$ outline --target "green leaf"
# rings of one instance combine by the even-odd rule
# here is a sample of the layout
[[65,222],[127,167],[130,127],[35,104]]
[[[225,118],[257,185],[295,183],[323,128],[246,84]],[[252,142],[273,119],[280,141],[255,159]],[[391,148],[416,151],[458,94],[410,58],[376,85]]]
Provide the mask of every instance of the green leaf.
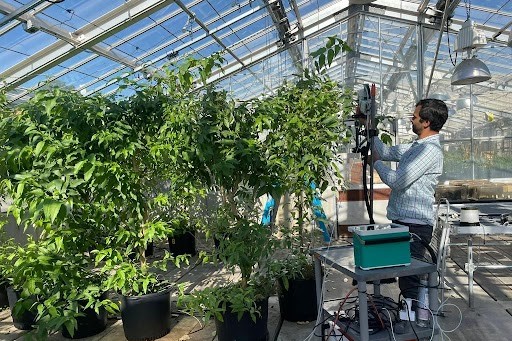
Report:
[[45,199],[43,202],[43,211],[46,219],[48,219],[53,223],[57,217],[62,206],[62,203],[52,199]]
[[326,48],[329,49],[335,44],[335,37],[328,37],[328,41],[326,45]]
[[82,168],[87,161],[88,160],[83,160],[79,162],[75,165],[74,170],[74,174],[78,174],[78,173]]
[[85,181],[89,181],[91,178],[94,172],[95,168],[95,166],[94,165],[90,165],[90,166],[84,174],[84,179]]
[[34,151],[35,156],[38,157],[45,146],[45,142],[44,141],[40,141],[36,146],[36,147]]
[[59,253],[60,249],[61,251],[63,247],[63,237],[61,236],[57,237],[55,239],[56,248]]
[[311,57],[315,58],[325,53],[326,52],[326,48],[324,47],[321,48],[315,51],[310,54],[311,56]]
[[47,100],[43,104],[46,110],[46,114],[48,115],[51,115],[52,111],[55,106],[57,102],[57,100],[56,98],[52,98]]
[[335,55],[335,51],[331,49],[330,48],[327,54],[327,64],[329,67],[332,63],[333,59]]
[[322,69],[325,65],[325,58],[326,60],[325,54],[321,54],[323,55],[320,55],[318,60],[319,68],[320,69]]
[[17,187],[16,194],[17,197],[21,197],[23,195],[25,184],[24,182],[20,182]]

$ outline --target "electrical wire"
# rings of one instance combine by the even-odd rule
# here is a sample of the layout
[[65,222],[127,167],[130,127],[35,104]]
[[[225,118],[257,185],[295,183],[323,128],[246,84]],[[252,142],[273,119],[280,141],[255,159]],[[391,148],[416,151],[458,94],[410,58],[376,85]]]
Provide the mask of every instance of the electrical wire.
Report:
[[343,306],[349,297],[351,293],[357,289],[357,287],[353,287],[346,295],[342,302],[341,302],[337,312],[335,318],[334,322],[329,331],[327,335],[328,337],[334,331],[334,327],[338,321],[341,310]]
[[[448,299],[446,299],[446,300],[442,302],[438,309],[437,308],[436,314],[434,317],[435,324],[438,326],[439,330],[443,333],[450,333],[455,331],[461,326],[463,317],[461,309],[455,304],[451,303],[447,303]],[[446,330],[442,329],[442,328],[438,322],[438,320],[439,312],[442,311],[442,308],[448,306],[454,306],[458,310],[460,318],[458,323],[454,328],[450,330]]]
[[393,324],[391,315],[388,309],[386,308],[381,308],[384,310],[388,313],[389,317],[390,326],[391,330],[391,334],[394,341],[397,341],[395,337],[395,334],[393,328]]
[[446,24],[446,31],[447,35],[448,49],[450,60],[453,66],[455,66],[457,62],[458,53],[456,51],[455,54],[455,59],[452,58],[452,54],[450,42],[449,29],[449,22],[447,19]]
[[205,323],[204,326],[199,318],[192,314],[190,314],[181,310],[178,310],[178,313],[185,315],[190,316],[196,319],[200,326],[200,328],[187,333],[187,335],[190,335],[198,332],[204,329],[206,325]]

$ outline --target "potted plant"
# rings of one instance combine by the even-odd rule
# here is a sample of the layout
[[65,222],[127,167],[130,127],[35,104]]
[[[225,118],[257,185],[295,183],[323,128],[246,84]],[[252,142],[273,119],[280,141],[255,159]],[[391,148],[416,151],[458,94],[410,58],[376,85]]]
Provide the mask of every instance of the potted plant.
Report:
[[0,276],[2,279],[2,284],[7,305],[10,309],[14,326],[18,329],[23,330],[30,330],[34,328],[35,322],[35,314],[33,309],[31,309],[34,302],[33,297],[29,297],[21,298],[22,289],[20,287],[16,287],[12,280],[14,259],[16,259],[16,253],[18,248],[13,239],[4,238],[0,246]]
[[7,265],[5,264],[4,257],[6,254],[4,251],[9,241],[5,236],[5,232],[3,231],[3,227],[7,221],[5,217],[0,217],[0,309],[4,308],[9,306],[8,302],[7,291],[8,284],[7,280],[4,275],[5,269]]
[[[183,155],[172,131],[169,127],[175,111],[186,111],[194,107],[195,101],[189,93],[192,85],[182,76],[190,71],[187,67],[174,72],[170,70],[163,76],[156,75],[145,84],[134,83],[125,79],[121,88],[130,87],[134,92],[130,97],[114,103],[111,107],[118,107],[110,120],[102,119],[106,126],[101,129],[115,135],[115,160],[107,160],[115,163],[117,175],[114,181],[118,191],[111,199],[114,207],[113,212],[117,222],[106,240],[107,245],[104,249],[95,251],[96,265],[101,266],[102,272],[109,275],[104,285],[121,294],[121,313],[125,335],[128,340],[149,340],[161,337],[170,331],[170,319],[171,309],[170,294],[174,287],[171,283],[159,277],[157,270],[164,271],[170,262],[177,266],[189,259],[184,255],[174,256],[166,252],[162,259],[148,260],[145,251],[150,243],[165,240],[174,233],[174,225],[163,213],[175,197],[193,187],[193,183],[188,181],[186,170],[181,161]],[[91,139],[99,144],[104,144],[103,132],[98,130]],[[167,183],[171,186],[162,185]]]
[[[188,294],[180,293],[178,304],[190,313],[201,312],[207,321],[212,316],[215,320],[219,340],[243,339],[248,340],[264,340],[267,336],[267,319],[268,297],[273,288],[263,275],[267,258],[273,253],[272,230],[260,223],[259,197],[266,193],[273,182],[267,171],[267,157],[261,137],[269,122],[265,114],[254,115],[253,102],[234,102],[225,91],[218,91],[212,86],[207,86],[200,95],[201,108],[193,114],[176,118],[174,131],[180,130],[182,134],[178,140],[184,140],[191,146],[187,154],[191,169],[195,170],[194,177],[199,180],[208,191],[209,202],[216,202],[206,215],[204,228],[207,238],[218,239],[218,247],[211,259],[221,261],[223,266],[233,272],[241,274],[239,279],[229,283]],[[177,128],[182,126],[188,126],[183,131]]]
[[193,256],[197,254],[196,243],[196,231],[200,231],[203,223],[201,210],[197,208],[201,207],[205,192],[201,184],[197,183],[193,186],[185,186],[182,184],[183,178],[182,178],[168,185],[173,188],[169,193],[173,196],[169,198],[169,203],[161,208],[160,215],[167,220],[172,227],[172,233],[168,236],[169,252],[176,256],[185,254]]
[[[158,190],[157,184],[164,179],[173,182],[178,178],[177,161],[182,156],[174,147],[172,133],[164,127],[174,108],[185,111],[189,101],[194,104],[194,99],[188,93],[192,84],[181,85],[176,72],[169,71],[164,77],[156,77],[145,84],[135,84],[127,80],[121,83],[120,91],[132,87],[133,95],[119,99],[119,94],[109,97],[100,95],[84,97],[75,92],[56,88],[38,92],[32,99],[15,110],[16,114],[6,115],[0,126],[2,144],[0,154],[5,161],[0,168],[0,191],[3,196],[11,198],[10,212],[21,226],[36,226],[39,238],[33,242],[35,246],[45,243],[74,263],[65,268],[83,268],[82,279],[95,279],[90,285],[98,285],[102,292],[112,289],[123,293],[122,316],[143,300],[140,296],[149,295],[149,301],[162,298],[162,313],[154,317],[160,319],[157,331],[149,329],[149,324],[124,323],[138,331],[127,339],[159,337],[170,331],[170,285],[158,279],[155,269],[164,269],[170,260],[177,264],[186,257],[173,257],[168,254],[156,263],[148,261],[145,251],[152,242],[167,239],[173,228],[158,215],[158,206],[165,205],[168,194]],[[52,295],[41,297],[44,301],[39,303],[38,327],[49,332],[58,326],[75,327],[77,314],[84,314],[78,308],[84,296],[61,295],[71,290],[69,278],[75,275],[53,262],[46,267],[38,267],[38,258],[24,257],[24,265],[33,271],[36,287],[26,280],[22,285],[26,296],[43,293]],[[48,301],[54,294],[45,278],[61,279],[59,301]],[[63,320],[49,323],[47,317],[57,306],[67,307],[58,314]],[[111,301],[99,299],[99,304],[114,309]],[[101,281],[97,284],[95,276],[87,276],[94,268]],[[86,308],[99,306],[88,299]],[[75,313],[67,313],[69,306]],[[48,257],[58,256],[56,252]]]
[[81,338],[97,334],[106,328],[107,318],[107,311],[114,313],[118,307],[108,299],[106,293],[101,287],[102,276],[92,271],[89,262],[77,254],[73,255],[66,251],[65,247],[54,243],[49,239],[36,241],[29,237],[28,243],[22,246],[18,245],[12,247],[7,258],[12,264],[9,279],[11,286],[11,296],[21,299],[19,303],[11,302],[13,306],[13,316],[20,315],[22,319],[33,319],[28,322],[19,322],[21,329],[29,329],[34,325],[36,339],[45,339],[50,333],[60,330],[69,338]]
[[102,277],[93,271],[94,263],[93,250],[102,249],[112,221],[108,206],[102,194],[109,192],[104,183],[108,180],[107,166],[95,168],[99,163],[94,163],[101,151],[91,143],[95,120],[99,122],[106,109],[106,100],[100,97],[86,98],[73,92],[56,89],[47,89],[36,94],[32,99],[16,108],[10,115],[5,115],[0,124],[0,155],[5,162],[0,167],[0,192],[3,198],[9,198],[11,202],[8,213],[12,214],[21,228],[35,228],[35,236],[22,248],[18,248],[9,256],[12,263],[9,280],[25,301],[36,298],[31,305],[16,305],[21,312],[30,308],[37,312],[36,320],[37,334],[40,338],[59,329],[65,329],[72,337],[85,310],[91,308],[97,312],[105,308],[113,313],[116,307],[110,300],[101,298],[108,289],[101,284]]
[[[345,42],[338,38],[330,37],[325,46],[310,55],[315,59],[313,72],[306,69],[295,83],[285,84],[278,90],[276,95],[267,97],[256,110],[270,111],[272,107],[275,112],[266,142],[271,156],[269,166],[274,174],[278,175],[278,182],[282,192],[289,193],[292,200],[292,218],[288,228],[283,229],[282,247],[285,251],[270,265],[278,278],[281,311],[285,319],[294,321],[315,319],[317,314],[316,294],[312,262],[307,252],[316,240],[306,233],[306,226],[311,221],[327,223],[321,210],[320,195],[330,186],[335,190],[343,185],[343,178],[339,170],[342,161],[339,155],[343,145],[349,141],[350,131],[344,123],[353,110],[353,92],[349,89],[342,89],[327,76],[326,69],[338,53],[349,49]],[[324,231],[324,242],[331,241],[326,231]],[[287,298],[296,291],[299,295]],[[302,307],[295,307],[298,302],[303,303]]]
[[[202,314],[205,322],[214,317],[218,340],[266,340],[268,336],[267,324],[268,320],[268,298],[273,292],[272,280],[265,276],[265,266],[261,263],[272,254],[273,244],[271,237],[271,231],[256,220],[240,218],[235,220],[225,207],[218,212],[219,222],[224,221],[214,229],[219,239],[219,245],[216,252],[217,259],[221,261],[225,268],[240,275],[239,279],[235,281],[193,292],[186,296],[182,290],[179,296],[178,303],[186,312]],[[219,216],[223,215],[224,219]]]

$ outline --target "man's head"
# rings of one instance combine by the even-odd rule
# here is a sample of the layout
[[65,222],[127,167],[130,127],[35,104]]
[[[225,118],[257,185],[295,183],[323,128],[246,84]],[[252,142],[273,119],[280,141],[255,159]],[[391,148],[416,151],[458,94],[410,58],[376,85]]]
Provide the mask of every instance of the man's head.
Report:
[[[421,128],[429,127],[431,131],[439,132],[442,128],[446,121],[448,117],[448,109],[446,105],[442,100],[434,99],[421,99],[416,105],[415,115],[419,115],[419,123],[428,123],[428,125],[422,124]],[[415,125],[413,121],[413,131],[415,126],[420,127],[419,125]]]

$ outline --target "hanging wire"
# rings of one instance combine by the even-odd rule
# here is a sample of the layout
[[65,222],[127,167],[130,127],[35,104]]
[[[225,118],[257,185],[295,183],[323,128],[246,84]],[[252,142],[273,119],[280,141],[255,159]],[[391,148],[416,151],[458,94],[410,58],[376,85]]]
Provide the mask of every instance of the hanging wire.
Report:
[[471,2],[471,0],[464,0],[465,8],[467,16],[466,20],[470,19]]
[[450,60],[453,66],[455,66],[456,65],[458,53],[456,51],[455,53],[455,57],[453,60],[452,55],[451,46],[450,42],[449,33],[449,20],[447,20],[446,23],[446,31],[447,35],[448,49]]

